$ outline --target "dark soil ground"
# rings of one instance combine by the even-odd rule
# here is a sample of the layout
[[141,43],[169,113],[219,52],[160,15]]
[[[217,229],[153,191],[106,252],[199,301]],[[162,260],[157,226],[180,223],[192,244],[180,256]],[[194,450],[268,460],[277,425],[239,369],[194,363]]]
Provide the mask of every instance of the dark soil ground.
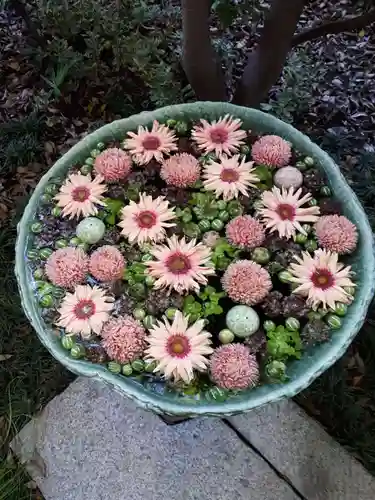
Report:
[[[2,286],[0,292],[0,441],[0,500],[40,498],[40,494],[22,473],[8,453],[8,442],[28,419],[42,409],[46,403],[67,386],[73,377],[46,352],[23,315],[13,272],[16,225],[30,194],[45,170],[49,168],[60,155],[80,139],[83,134],[117,117],[168,103],[168,90],[157,100],[134,72],[123,72],[120,78],[114,71],[100,82],[92,80],[78,81],[74,72],[61,77],[55,73],[66,71],[61,66],[52,75],[49,68],[35,63],[35,47],[28,28],[13,11],[0,12],[0,282]],[[374,27],[359,32],[327,37],[307,44],[292,52],[281,79],[272,91],[264,109],[290,122],[312,137],[333,155],[363,203],[371,223],[375,229],[375,146],[373,138],[375,126],[375,76],[373,68],[375,57]],[[375,473],[375,307],[372,307],[363,328],[344,357],[295,399],[324,426],[328,432],[355,454],[371,472]],[[243,59],[243,36],[249,37],[249,30],[243,30],[237,19],[230,30],[221,31],[217,43],[221,52],[226,54],[225,65],[234,79]],[[356,12],[358,4],[347,0],[311,2],[301,20],[301,28],[322,18],[331,19]],[[184,93],[185,81],[176,67],[180,100],[193,97]],[[122,106],[118,105],[118,96],[108,90],[114,88],[114,81],[122,96]],[[171,44],[179,47],[178,23]]]

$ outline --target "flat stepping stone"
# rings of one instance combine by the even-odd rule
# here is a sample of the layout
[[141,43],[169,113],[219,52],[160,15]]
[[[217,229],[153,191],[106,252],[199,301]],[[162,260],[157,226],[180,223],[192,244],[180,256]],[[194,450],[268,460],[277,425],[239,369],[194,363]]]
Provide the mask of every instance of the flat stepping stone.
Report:
[[259,408],[247,414],[232,417],[228,420],[246,440],[284,476],[288,479],[303,497],[308,500],[375,500],[375,478],[365,470],[363,466],[340,445],[327,434],[320,424],[308,416],[297,404],[290,400],[284,401]]
[[87,378],[78,378],[65,392],[51,401],[39,416],[23,428],[12,444],[12,448],[26,466],[47,500],[273,500],[300,500],[301,496],[273,470],[271,466],[243,442],[231,428],[219,419],[208,418],[191,420],[169,427],[157,416],[141,409],[132,402],[110,388]]

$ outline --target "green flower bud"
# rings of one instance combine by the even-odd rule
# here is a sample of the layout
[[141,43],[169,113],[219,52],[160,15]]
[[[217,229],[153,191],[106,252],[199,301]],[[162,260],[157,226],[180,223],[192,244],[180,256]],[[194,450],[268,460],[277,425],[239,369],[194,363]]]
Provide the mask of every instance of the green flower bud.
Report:
[[80,172],[84,175],[87,175],[91,173],[92,169],[91,165],[85,164],[80,168]]
[[222,211],[226,210],[227,206],[227,202],[223,200],[219,200],[218,202],[217,200],[217,206],[218,210]]
[[155,279],[155,278],[149,275],[148,274],[145,278],[145,282],[146,286],[151,287],[153,286],[156,280]]
[[57,287],[53,287],[52,294],[54,297],[59,299],[64,297],[66,293],[66,292],[63,288]]
[[96,149],[95,149],[90,152],[90,156],[93,158],[96,158],[100,153],[100,151]]
[[39,280],[41,280],[44,276],[44,269],[42,268],[37,268],[33,273],[33,275],[34,279]]
[[214,219],[211,224],[211,228],[216,231],[220,231],[224,228],[224,224],[222,220],[218,219]]
[[59,217],[61,215],[62,211],[62,209],[60,207],[56,206],[52,208],[51,215],[54,217]]
[[67,350],[71,350],[74,345],[75,345],[75,341],[73,337],[69,335],[63,335],[61,338],[61,343],[63,348]]
[[279,280],[284,283],[289,283],[293,277],[291,273],[288,271],[281,271],[278,275]]
[[325,320],[327,324],[331,329],[336,330],[341,328],[342,324],[341,318],[339,316],[332,314],[330,314],[326,316]]
[[210,231],[211,227],[211,223],[208,220],[204,219],[199,221],[198,226],[201,231],[204,232]]
[[320,189],[320,194],[323,196],[327,196],[325,197],[331,196],[331,191],[329,187],[328,186],[324,186]]
[[141,260],[142,262],[146,262],[152,260],[153,260],[153,258],[152,254],[148,253],[146,253],[142,255]]
[[90,166],[92,167],[94,163],[94,159],[92,157],[88,157],[87,159],[86,157],[85,164]]
[[146,362],[145,365],[145,371],[149,373],[153,373],[156,368],[158,364],[157,361],[152,361],[150,362]]
[[182,212],[182,221],[185,223],[189,223],[192,219],[193,217],[191,212],[190,209],[184,209]]
[[314,163],[314,159],[311,157],[308,156],[304,158],[304,164],[308,167],[313,167],[315,162]]
[[[134,283],[134,285],[133,286],[132,284],[131,293],[134,297],[143,298],[146,294],[146,289],[143,283]],[[143,277],[142,275],[142,279],[144,279]]]
[[152,329],[156,322],[156,318],[151,315],[147,315],[143,320],[143,325],[148,329]]
[[296,243],[301,244],[302,244],[306,243],[307,239],[307,236],[301,233],[297,233],[294,239]]
[[27,251],[27,258],[30,260],[37,260],[39,257],[39,251],[35,249],[31,249]]
[[233,200],[228,203],[227,209],[229,213],[232,217],[237,217],[237,216],[242,214],[243,210],[243,209],[242,205],[238,202],[234,200]]
[[318,201],[314,198],[311,198],[308,203],[309,206],[311,207],[316,206],[318,205]]
[[227,329],[224,329],[219,332],[219,339],[222,344],[227,344],[232,343],[235,337],[231,330]]
[[122,374],[126,376],[128,376],[132,375],[133,371],[131,364],[126,364],[122,366]]
[[81,238],[76,237],[72,237],[69,241],[69,245],[72,246],[77,246],[81,243],[83,242],[79,239]]
[[191,238],[196,238],[200,236],[200,228],[198,224],[192,223],[190,223],[184,226],[184,231],[185,235]]
[[300,327],[300,323],[299,320],[293,317],[290,317],[286,319],[285,324],[286,328],[290,331],[298,331]]
[[307,240],[304,246],[305,246],[305,249],[310,252],[314,252],[318,247],[317,242],[314,240]]
[[39,251],[39,255],[41,259],[46,260],[50,257],[53,252],[52,249],[48,248],[43,248]]
[[78,244],[77,247],[78,248],[79,248],[86,252],[88,250],[89,246],[87,243],[82,242]]
[[105,144],[103,142],[99,142],[98,144],[97,142],[97,149],[102,150],[105,148]]
[[40,306],[44,308],[48,308],[53,306],[53,299],[51,295],[43,295],[39,300],[39,302]]
[[206,394],[208,399],[212,399],[218,402],[223,402],[227,399],[228,395],[227,391],[221,388],[217,387],[212,387],[212,388],[208,390]]
[[219,212],[218,217],[221,221],[226,222],[229,220],[230,216],[228,211],[224,210],[223,210]]
[[60,239],[58,240],[56,240],[55,244],[55,248],[59,249],[64,248],[68,246],[68,242],[66,240]]
[[48,184],[45,189],[45,193],[52,195],[56,194],[58,189],[56,185],[57,184]]
[[276,329],[276,325],[273,321],[269,320],[265,320],[263,324],[263,328],[264,328],[266,332],[268,332],[272,331]]
[[49,283],[45,282],[38,282],[38,284],[41,283],[43,284],[38,286],[39,292],[42,295],[47,295],[52,294],[54,290],[54,286]]
[[322,316],[319,312],[315,311],[310,311],[307,315],[309,321],[319,320],[323,317]]
[[132,369],[137,372],[143,372],[145,369],[145,364],[143,360],[136,360],[131,363],[131,365]]
[[248,155],[250,152],[250,147],[247,145],[242,145],[240,148],[240,150],[241,154],[246,155]]
[[354,287],[344,287],[344,290],[350,295],[354,297],[356,290],[356,288]]
[[263,209],[264,207],[264,206],[261,200],[256,200],[253,204],[253,208],[255,211],[259,211]]
[[41,204],[45,205],[46,204],[50,203],[52,199],[52,196],[50,194],[46,193],[45,193],[41,195],[39,199]]
[[338,316],[344,316],[346,315],[348,310],[348,306],[346,304],[342,303],[337,303],[335,309],[334,308],[334,313]]
[[284,362],[276,360],[273,360],[267,364],[265,370],[266,374],[270,379],[281,380],[285,379],[286,370],[286,366]]
[[177,311],[177,309],[175,308],[168,308],[165,312],[166,317],[171,320],[173,320]]
[[258,247],[253,250],[251,254],[252,260],[260,264],[264,264],[268,263],[271,255],[268,249],[264,247]]
[[134,318],[141,321],[146,317],[146,313],[144,309],[140,308],[136,308],[135,310],[134,308],[133,314]]
[[78,359],[82,358],[85,354],[85,349],[83,345],[79,344],[74,344],[70,351],[71,358],[72,356],[74,359]]
[[112,361],[108,363],[107,367],[109,371],[115,374],[117,374],[121,373],[122,368],[120,364],[116,362]]
[[176,126],[177,122],[177,121],[173,119],[169,119],[166,121],[166,125],[170,128],[174,128]]
[[32,224],[30,228],[32,233],[38,234],[42,232],[43,228],[43,224],[40,222],[36,222]]
[[312,227],[308,224],[304,224],[303,223],[302,228],[308,235],[312,230]]
[[296,168],[297,168],[301,171],[303,171],[307,169],[307,167],[305,163],[303,162],[305,161],[298,161],[296,164]]

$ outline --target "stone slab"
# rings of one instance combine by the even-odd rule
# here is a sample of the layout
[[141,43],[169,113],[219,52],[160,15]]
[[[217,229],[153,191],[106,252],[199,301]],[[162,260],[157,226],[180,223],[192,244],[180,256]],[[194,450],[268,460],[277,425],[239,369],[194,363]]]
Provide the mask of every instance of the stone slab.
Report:
[[168,426],[158,417],[139,408],[133,403],[109,388],[87,378],[79,378],[63,393],[52,401],[39,416],[24,428],[12,444],[13,449],[27,467],[40,488],[46,500],[280,500],[300,500],[288,484],[276,474],[268,464],[241,441],[233,430],[218,419],[194,419],[175,426]]
[[296,489],[300,493],[308,500],[375,500],[375,480],[354,457],[350,455],[344,448],[331,438],[319,424],[308,416],[294,401],[286,400],[276,404],[271,404],[246,414],[229,418],[230,423],[282,474],[287,478]]

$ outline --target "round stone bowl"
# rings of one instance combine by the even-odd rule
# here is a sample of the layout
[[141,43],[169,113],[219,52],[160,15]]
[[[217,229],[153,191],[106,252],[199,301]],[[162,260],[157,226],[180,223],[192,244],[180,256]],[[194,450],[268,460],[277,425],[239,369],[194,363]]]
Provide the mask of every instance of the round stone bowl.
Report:
[[[91,377],[108,385],[135,401],[144,408],[160,414],[188,417],[201,415],[226,416],[243,413],[265,404],[292,397],[304,389],[343,355],[364,322],[369,304],[373,296],[375,279],[375,265],[372,232],[365,213],[356,196],[347,184],[338,167],[331,158],[307,137],[289,125],[263,112],[226,103],[199,102],[192,104],[174,105],[113,122],[88,135],[56,162],[39,183],[25,210],[19,225],[16,247],[16,265],[15,269],[24,310],[41,341],[56,359],[73,372],[79,375]],[[70,166],[84,161],[97,143],[123,139],[127,131],[134,130],[140,125],[150,126],[155,119],[162,122],[168,119],[184,120],[205,118],[209,120],[217,119],[227,113],[242,119],[244,128],[260,133],[276,134],[289,141],[303,154],[313,157],[317,165],[327,174],[332,191],[341,201],[346,214],[356,225],[359,232],[359,244],[351,263],[356,275],[357,291],[354,303],[350,307],[341,329],[333,332],[330,341],[305,351],[301,359],[290,363],[288,370],[289,382],[282,384],[263,385],[254,389],[243,391],[223,402],[197,400],[171,393],[159,392],[130,378],[113,374],[103,366],[85,361],[72,359],[62,347],[59,340],[44,322],[32,288],[32,276],[25,257],[30,241],[29,228],[36,212],[41,194],[51,177],[64,175]]]

